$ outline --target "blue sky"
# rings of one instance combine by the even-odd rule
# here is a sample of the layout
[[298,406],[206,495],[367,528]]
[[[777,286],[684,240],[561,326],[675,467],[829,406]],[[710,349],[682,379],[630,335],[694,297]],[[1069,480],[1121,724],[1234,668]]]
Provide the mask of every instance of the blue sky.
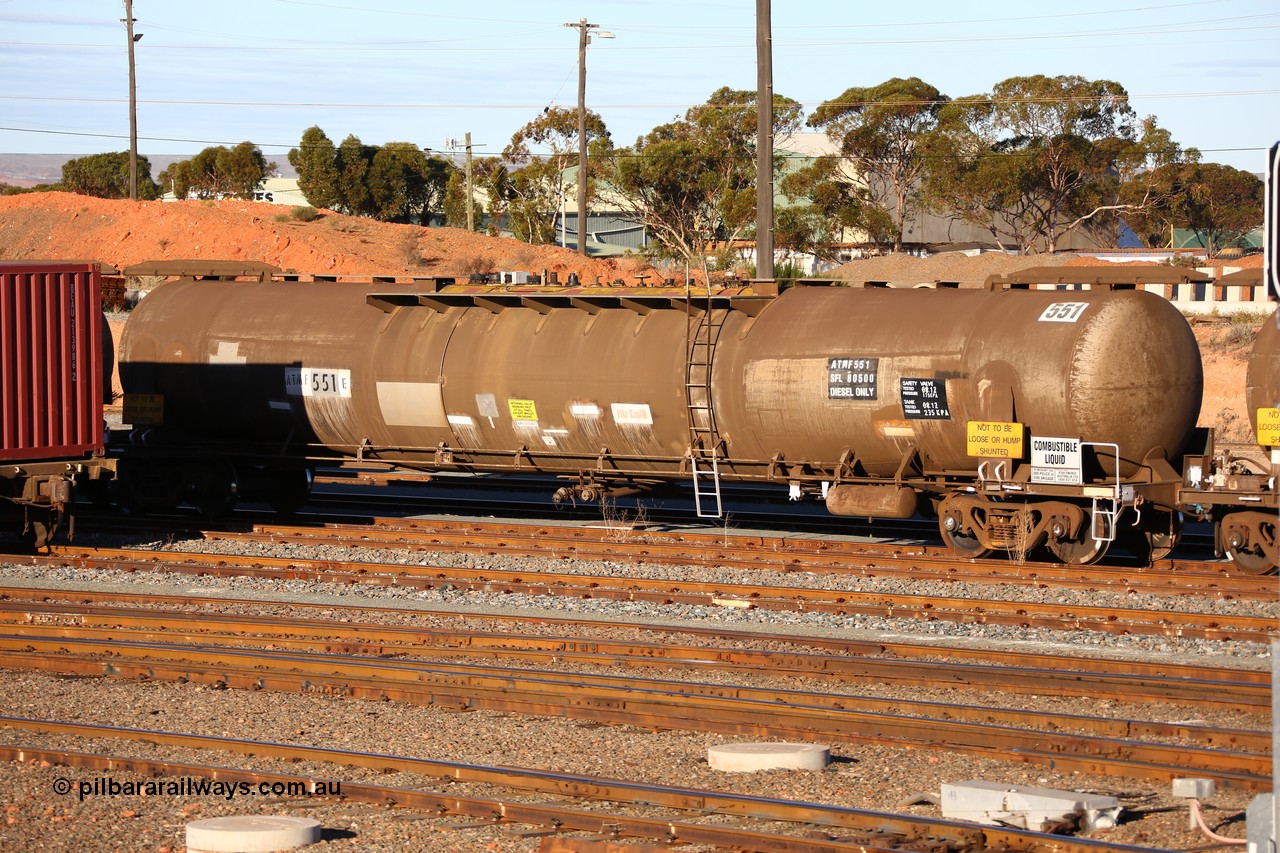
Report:
[[[249,140],[280,164],[310,125],[320,125],[335,143],[352,133],[371,144],[406,140],[435,150],[470,131],[478,154],[498,153],[516,130],[547,106],[577,106],[577,31],[563,25],[585,17],[617,37],[595,40],[588,53],[587,105],[601,114],[620,146],[703,101],[719,86],[755,89],[755,0],[666,0],[445,3],[416,0],[135,0],[139,152],[146,154],[184,154]],[[1026,2],[876,3],[827,0],[773,0],[774,89],[812,109],[851,86],[871,86],[894,77],[918,76],[952,97],[981,94],[1013,76],[1070,74],[1120,82],[1139,116],[1154,115],[1181,145],[1201,149],[1205,160],[1257,172],[1265,167],[1265,149],[1280,139],[1280,5],[1273,0],[1220,0],[1155,4],[1134,0],[1081,0],[1068,8]],[[0,152],[93,154],[128,149],[128,65],[122,0],[0,0]]]

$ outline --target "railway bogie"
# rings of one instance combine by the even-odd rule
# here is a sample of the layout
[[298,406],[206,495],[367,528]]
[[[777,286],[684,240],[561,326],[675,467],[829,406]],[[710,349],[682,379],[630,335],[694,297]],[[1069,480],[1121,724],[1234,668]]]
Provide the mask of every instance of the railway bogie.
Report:
[[183,449],[174,448],[161,449],[132,447],[116,448],[124,463],[113,486],[113,497],[120,509],[126,513],[140,515],[171,512],[183,505],[193,508],[204,518],[215,519],[228,515],[241,501],[265,504],[282,515],[296,514],[309,498],[315,475],[313,462],[292,457],[268,460],[244,454],[231,447],[206,447]]

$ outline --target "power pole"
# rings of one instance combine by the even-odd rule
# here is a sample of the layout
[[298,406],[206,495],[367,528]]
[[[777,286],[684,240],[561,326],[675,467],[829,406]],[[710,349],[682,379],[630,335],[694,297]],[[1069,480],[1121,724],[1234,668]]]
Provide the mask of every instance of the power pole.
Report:
[[136,201],[138,197],[137,152],[137,122],[134,44],[141,36],[134,36],[133,26],[135,21],[132,12],[132,0],[124,0],[127,41],[129,73],[129,109],[130,131],[130,199]]
[[773,158],[773,98],[771,36],[771,15],[770,0],[756,0],[757,14],[757,113],[757,144],[756,243],[757,265],[756,279],[773,279],[775,274],[774,265],[774,227],[773,223],[774,203]]
[[577,213],[578,226],[577,231],[577,246],[578,254],[584,257],[588,255],[586,243],[587,189],[587,152],[585,90],[586,82],[586,50],[589,39],[588,30],[599,25],[589,24],[584,17],[578,24],[565,24],[579,29],[578,112],[579,155],[578,162]]
[[[577,248],[580,255],[584,257],[588,255],[586,243],[587,221],[587,148],[585,90],[586,84],[586,49],[590,41],[589,30],[599,28],[598,24],[589,23],[583,18],[577,23],[567,23],[563,25],[577,29],[579,34],[578,114],[579,153],[577,198],[578,226]],[[602,38],[614,38],[613,33],[601,31],[596,34]]]
[[466,196],[467,228],[470,232],[475,230],[473,199],[472,162],[472,147],[471,134],[468,130],[465,135],[465,176]]

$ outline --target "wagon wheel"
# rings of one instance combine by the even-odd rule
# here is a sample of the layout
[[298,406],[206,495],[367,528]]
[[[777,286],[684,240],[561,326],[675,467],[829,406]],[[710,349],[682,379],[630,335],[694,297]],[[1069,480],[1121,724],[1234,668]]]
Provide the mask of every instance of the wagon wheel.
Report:
[[1275,562],[1266,555],[1261,548],[1254,547],[1252,548],[1232,549],[1227,551],[1227,555],[1235,567],[1247,574],[1256,575],[1264,575],[1274,571],[1276,567]]
[[[1230,539],[1219,534],[1220,541],[1226,540],[1225,552],[1236,568],[1247,574],[1262,575],[1274,572],[1277,568],[1280,546],[1277,542],[1277,522],[1269,519],[1264,521],[1255,521],[1246,543],[1234,546],[1230,544]],[[1218,522],[1222,526],[1231,516]]]
[[1101,560],[1106,554],[1111,543],[1109,541],[1096,539],[1093,535],[1093,515],[1090,509],[1082,509],[1084,517],[1075,540],[1050,537],[1046,543],[1049,550],[1056,558],[1065,563],[1075,565],[1091,565]]
[[238,494],[238,481],[234,467],[227,460],[215,459],[198,466],[193,472],[191,481],[188,485],[188,499],[203,518],[211,520],[220,518],[230,513],[236,505]]
[[991,549],[984,547],[979,538],[973,535],[964,534],[957,531],[948,531],[944,522],[940,521],[939,528],[945,544],[955,553],[960,556],[972,559],[981,559],[991,554]]
[[1182,518],[1179,512],[1151,511],[1144,511],[1142,518],[1146,521],[1150,514],[1153,524],[1137,527],[1127,524],[1122,524],[1120,529],[1124,546],[1142,561],[1151,562],[1168,557],[1180,542],[1182,533]]
[[303,469],[295,471],[278,472],[269,497],[270,506],[279,514],[288,516],[295,515],[304,507],[310,495],[314,479],[314,472],[310,469]]
[[1168,529],[1144,531],[1146,540],[1149,546],[1151,560],[1159,560],[1168,557],[1180,542],[1182,531],[1182,523],[1181,514],[1176,512],[1172,514],[1172,522]]
[[50,544],[57,532],[57,519],[53,517],[30,517],[27,522],[22,532],[21,538],[23,545],[33,550],[38,550],[44,548]]
[[182,498],[182,476],[170,465],[146,461],[130,462],[121,470],[118,476],[107,484],[107,490],[119,510],[126,515],[143,516],[149,513],[172,511]]

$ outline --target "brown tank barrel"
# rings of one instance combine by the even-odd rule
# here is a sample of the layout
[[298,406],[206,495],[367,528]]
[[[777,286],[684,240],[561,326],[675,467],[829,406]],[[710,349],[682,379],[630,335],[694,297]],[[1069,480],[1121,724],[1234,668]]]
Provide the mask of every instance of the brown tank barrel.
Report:
[[1249,361],[1246,378],[1246,403],[1255,438],[1267,446],[1273,446],[1262,440],[1276,435],[1278,426],[1274,418],[1259,430],[1259,410],[1275,409],[1280,407],[1280,324],[1280,312],[1275,312],[1261,324]]
[[967,422],[1024,423],[1031,434],[1116,443],[1130,464],[1161,448],[1172,458],[1186,443],[1198,415],[1203,384],[1198,348],[1186,320],[1166,300],[1143,291],[1006,291],[909,289],[794,288],[753,321],[739,323],[740,344],[717,354],[716,411],[730,437],[734,456],[768,458],[785,449],[787,459],[834,459],[851,447],[868,473],[891,477],[912,445],[920,450],[929,470],[973,471],[978,461],[967,453]]
[[[348,454],[362,446],[377,448],[380,458],[425,458],[443,443],[495,468],[519,466],[522,453],[538,451],[543,470],[578,471],[624,457],[633,469],[674,474],[690,444],[690,315],[678,295],[642,300],[486,296],[450,301],[412,284],[180,282],[160,286],[136,308],[122,339],[121,376],[127,393],[163,393],[166,424],[195,433],[263,442],[313,441]],[[968,454],[967,421],[1024,423],[1032,434],[1119,443],[1126,473],[1151,450],[1179,453],[1197,419],[1202,381],[1198,350],[1186,321],[1165,299],[1139,291],[974,291],[796,287],[754,312],[728,310],[711,356],[714,435],[725,442],[726,477],[747,463],[815,464],[830,468],[850,452],[873,475],[892,476],[912,446],[932,471],[973,472],[980,460]]]
[[477,307],[469,301],[432,310],[419,304],[420,288],[371,283],[275,283],[174,281],[157,288],[137,307],[123,335],[121,377],[127,394],[163,393],[165,425],[198,434],[263,442],[311,441],[348,454],[362,445],[377,448],[379,459],[422,459],[439,445],[491,452],[493,467],[518,465],[518,448],[576,458],[540,460],[543,469],[576,471],[605,448],[614,456],[639,457],[632,466],[644,470],[673,470],[688,446],[687,407],[684,399],[686,314],[669,306],[648,312],[616,308]]

